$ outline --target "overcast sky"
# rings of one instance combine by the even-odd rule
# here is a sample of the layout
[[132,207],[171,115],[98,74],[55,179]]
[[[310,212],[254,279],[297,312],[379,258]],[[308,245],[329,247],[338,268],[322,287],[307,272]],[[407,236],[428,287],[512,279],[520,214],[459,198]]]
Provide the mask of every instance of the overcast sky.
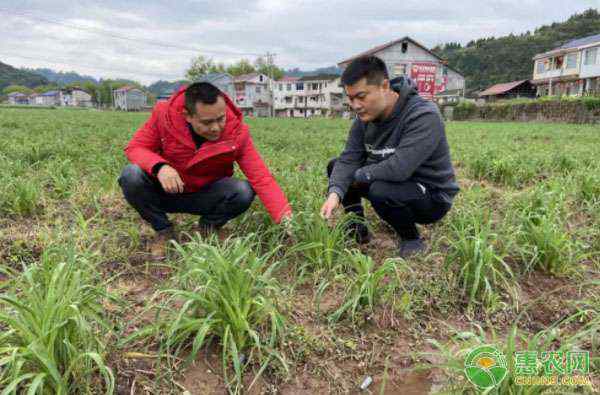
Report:
[[342,60],[377,45],[408,35],[430,47],[440,43],[456,41],[464,44],[473,39],[525,32],[541,25],[564,20],[572,14],[591,7],[600,8],[600,0],[460,0],[455,2],[434,0],[366,1],[332,0],[328,1],[272,0],[186,1],[182,0],[162,1],[141,0],[115,1],[60,0],[56,1],[0,0],[0,61],[19,67],[43,67],[107,78],[116,77],[131,78],[147,84],[160,79],[174,80],[183,77],[192,57],[200,53],[229,64],[243,57],[251,60],[268,51],[276,54],[275,63],[286,68],[298,67],[308,69],[333,65]]

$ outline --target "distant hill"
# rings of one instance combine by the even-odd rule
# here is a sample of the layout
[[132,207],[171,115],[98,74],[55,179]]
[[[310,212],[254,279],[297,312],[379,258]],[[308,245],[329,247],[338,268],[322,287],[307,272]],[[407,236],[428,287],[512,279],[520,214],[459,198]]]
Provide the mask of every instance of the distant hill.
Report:
[[149,91],[155,95],[158,96],[165,93],[170,93],[177,88],[182,84],[186,84],[188,82],[184,80],[170,82],[168,81],[160,80],[146,87]]
[[46,68],[38,68],[34,69],[24,69],[24,70],[38,74],[44,77],[49,81],[55,83],[60,86],[81,82],[92,82],[96,84],[99,82],[96,78],[86,75],[81,75],[73,71],[66,72],[60,71],[56,71]]
[[50,82],[44,77],[26,70],[18,69],[4,63],[0,62],[0,91],[10,85],[20,85],[32,88],[40,85],[44,85]]
[[494,84],[532,78],[533,68],[533,58],[536,54],[546,52],[570,40],[600,33],[600,12],[596,9],[590,9],[582,13],[574,15],[564,22],[541,26],[533,32],[528,32],[517,35],[483,38],[469,42],[464,48],[460,43],[449,43],[435,47],[433,51],[447,60],[450,66],[460,71],[466,78],[467,90],[471,91],[484,89]]
[[328,67],[318,68],[311,71],[303,71],[298,68],[290,69],[286,70],[285,73],[286,76],[294,77],[315,76],[313,75],[327,74],[342,75],[342,69],[336,66],[332,66]]

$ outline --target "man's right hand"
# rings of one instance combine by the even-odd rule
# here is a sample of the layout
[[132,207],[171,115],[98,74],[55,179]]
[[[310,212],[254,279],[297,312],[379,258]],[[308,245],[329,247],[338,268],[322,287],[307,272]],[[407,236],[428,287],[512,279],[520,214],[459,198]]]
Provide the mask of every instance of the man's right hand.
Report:
[[178,172],[172,167],[166,164],[160,168],[157,177],[164,191],[168,193],[182,193],[184,190],[184,183],[181,178]]
[[323,205],[321,209],[321,216],[325,219],[330,219],[334,210],[339,206],[340,200],[339,195],[338,197],[337,193],[331,192],[333,193],[330,193],[327,199]]

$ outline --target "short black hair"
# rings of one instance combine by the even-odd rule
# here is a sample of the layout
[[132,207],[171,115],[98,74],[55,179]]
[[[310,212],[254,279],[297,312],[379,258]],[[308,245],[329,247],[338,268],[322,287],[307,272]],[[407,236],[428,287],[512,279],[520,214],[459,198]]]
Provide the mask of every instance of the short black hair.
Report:
[[364,56],[356,59],[351,62],[344,71],[341,77],[341,81],[344,86],[353,85],[363,78],[366,78],[367,83],[371,85],[380,85],[384,79],[389,79],[389,76],[386,65],[381,59],[375,56]]
[[185,108],[189,114],[196,114],[196,103],[213,104],[217,102],[219,96],[223,95],[221,91],[217,87],[210,83],[206,82],[197,82],[187,86],[185,93]]

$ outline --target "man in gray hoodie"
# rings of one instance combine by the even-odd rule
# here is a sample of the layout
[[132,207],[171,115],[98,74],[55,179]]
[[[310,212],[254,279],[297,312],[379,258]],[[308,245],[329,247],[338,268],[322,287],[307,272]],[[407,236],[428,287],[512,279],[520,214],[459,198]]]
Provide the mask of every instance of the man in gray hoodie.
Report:
[[[364,212],[361,202],[362,197],[370,201],[376,213],[396,231],[399,237],[399,254],[404,258],[425,250],[426,246],[415,224],[430,224],[438,221],[446,215],[459,188],[456,182],[442,118],[436,105],[420,97],[413,82],[408,78],[400,77],[390,81],[385,63],[374,55],[355,59],[346,68],[341,78],[351,106],[357,116],[351,128],[344,151],[328,165],[329,186],[327,199],[321,209],[321,215],[328,219],[341,202],[346,211],[364,218]],[[360,244],[370,241],[370,234],[363,220],[350,221],[350,231]]]

